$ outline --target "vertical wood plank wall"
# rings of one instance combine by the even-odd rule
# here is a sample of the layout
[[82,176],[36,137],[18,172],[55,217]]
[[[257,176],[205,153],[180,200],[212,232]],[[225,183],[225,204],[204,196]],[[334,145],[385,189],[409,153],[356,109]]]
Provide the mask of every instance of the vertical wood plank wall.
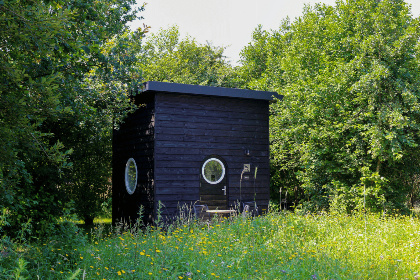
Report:
[[[162,215],[167,216],[174,216],[179,214],[178,207],[184,203],[191,205],[199,199],[200,174],[203,161],[207,156],[216,154],[224,158],[228,166],[228,192],[229,204],[233,205],[240,197],[240,176],[245,164],[251,164],[251,173],[244,173],[250,179],[242,181],[242,200],[254,200],[254,186],[256,190],[256,200],[260,208],[267,208],[269,197],[269,118],[268,101],[210,96],[190,95],[185,95],[174,93],[155,93],[155,148],[154,152],[155,168],[154,172],[155,180],[155,208],[159,200],[165,205]],[[254,169],[258,166],[257,178],[254,183]],[[245,155],[244,150],[250,150],[250,156]]]
[[[148,222],[153,219],[154,209],[154,131],[155,127],[154,114],[154,100],[151,100],[135,112],[129,115],[124,121],[119,130],[114,130],[113,143],[113,174],[112,178],[113,184],[113,224],[120,220],[134,222],[138,217],[140,205],[145,206],[143,217],[144,222]],[[135,192],[131,195],[126,191],[125,182],[125,166],[129,158],[133,158],[136,163],[138,171],[138,177],[137,186]]]

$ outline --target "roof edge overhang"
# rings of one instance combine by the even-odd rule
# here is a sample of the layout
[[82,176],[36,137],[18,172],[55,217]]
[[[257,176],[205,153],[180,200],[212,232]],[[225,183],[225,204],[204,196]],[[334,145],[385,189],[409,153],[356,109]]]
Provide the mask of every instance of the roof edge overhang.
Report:
[[284,97],[276,92],[259,91],[244,89],[232,88],[218,87],[184,84],[163,82],[149,81],[145,83],[139,92],[140,95],[150,92],[158,92],[175,93],[195,95],[217,96],[221,97],[240,98],[248,99],[261,100],[274,101],[276,98],[281,100]]

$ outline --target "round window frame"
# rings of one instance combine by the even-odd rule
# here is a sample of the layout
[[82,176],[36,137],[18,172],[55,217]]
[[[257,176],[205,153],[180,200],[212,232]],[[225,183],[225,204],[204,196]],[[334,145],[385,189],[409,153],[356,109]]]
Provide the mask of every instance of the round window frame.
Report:
[[[220,159],[213,157],[211,157],[204,162],[202,166],[202,176],[205,181],[210,184],[215,185],[221,182],[224,178],[226,173],[225,169],[225,165]],[[218,180],[213,182],[209,180],[208,179],[205,175],[204,170],[205,167],[208,162],[213,161],[213,160],[218,162],[222,167],[222,174]]]
[[[125,171],[125,186],[128,193],[129,194],[131,195],[134,194],[135,191],[137,186],[138,178],[138,172],[137,165],[134,159],[133,158],[129,158],[126,164]],[[131,189],[129,185],[129,182],[128,175],[130,163],[133,163],[135,168],[136,175],[134,187]]]

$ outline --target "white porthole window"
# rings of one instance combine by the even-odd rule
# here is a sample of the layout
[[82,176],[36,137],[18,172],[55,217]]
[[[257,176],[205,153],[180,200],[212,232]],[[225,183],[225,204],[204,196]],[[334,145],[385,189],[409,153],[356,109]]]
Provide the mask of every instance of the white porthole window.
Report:
[[202,167],[202,175],[205,181],[210,184],[217,184],[222,181],[225,175],[225,167],[223,163],[219,159],[215,158],[209,158],[209,159],[205,161]]
[[130,195],[134,193],[137,185],[137,181],[138,175],[137,166],[135,160],[132,158],[130,158],[127,162],[125,170],[125,183],[126,189],[127,191]]

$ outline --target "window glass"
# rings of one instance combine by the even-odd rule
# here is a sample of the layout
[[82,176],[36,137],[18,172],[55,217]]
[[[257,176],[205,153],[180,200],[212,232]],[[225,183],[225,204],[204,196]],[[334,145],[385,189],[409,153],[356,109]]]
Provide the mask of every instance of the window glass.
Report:
[[225,173],[225,167],[224,165],[219,159],[215,158],[211,158],[207,160],[206,160],[202,167],[202,175],[206,182],[210,183],[211,184],[216,184],[223,180]]
[[125,170],[125,181],[126,189],[129,194],[133,194],[135,191],[137,183],[137,178],[138,174],[137,173],[137,167],[134,159],[132,158],[130,158],[127,162]]

